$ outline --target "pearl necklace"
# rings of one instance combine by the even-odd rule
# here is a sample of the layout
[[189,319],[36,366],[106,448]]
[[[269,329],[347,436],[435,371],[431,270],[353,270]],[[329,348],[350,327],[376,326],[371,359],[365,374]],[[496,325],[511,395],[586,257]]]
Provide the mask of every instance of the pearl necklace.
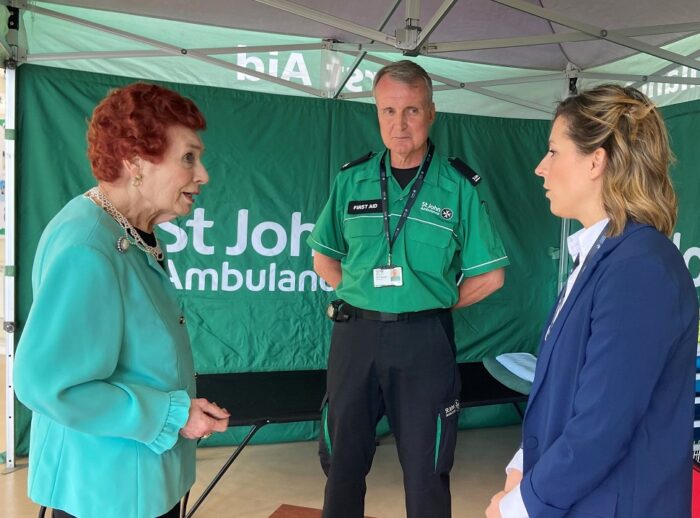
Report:
[[126,235],[121,237],[117,241],[116,248],[123,253],[127,250],[130,243],[150,255],[157,261],[161,261],[165,258],[156,238],[156,246],[151,246],[146,243],[138,232],[130,223],[125,216],[118,211],[111,202],[98,187],[93,187],[84,194],[84,196],[100,204],[104,211],[108,214],[121,226]]

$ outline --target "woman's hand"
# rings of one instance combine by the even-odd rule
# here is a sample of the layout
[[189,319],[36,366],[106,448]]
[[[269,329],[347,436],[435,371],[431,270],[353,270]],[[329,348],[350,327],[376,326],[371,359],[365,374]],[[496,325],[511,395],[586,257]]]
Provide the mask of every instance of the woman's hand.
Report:
[[220,408],[216,403],[210,402],[203,398],[191,399],[188,419],[184,427],[180,430],[180,434],[187,439],[198,439],[209,436],[214,432],[222,432],[226,430],[228,426],[228,420],[230,413],[225,409]]
[[506,491],[501,491],[493,496],[489,505],[485,512],[486,518],[502,518],[500,511],[499,504],[502,498],[506,495]]
[[504,492],[507,493],[516,487],[522,481],[523,475],[522,471],[515,469],[508,470],[506,481],[504,488]]
[[499,492],[493,496],[489,505],[485,512],[485,516],[488,518],[501,518],[500,508],[499,506],[500,502],[504,496],[518,485],[522,481],[523,475],[522,471],[515,469],[509,469],[507,475],[504,487],[504,490]]

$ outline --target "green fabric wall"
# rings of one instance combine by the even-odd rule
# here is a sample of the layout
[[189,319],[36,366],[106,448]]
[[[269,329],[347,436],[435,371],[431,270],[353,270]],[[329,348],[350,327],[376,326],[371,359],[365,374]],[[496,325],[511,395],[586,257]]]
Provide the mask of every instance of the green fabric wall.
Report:
[[[191,335],[198,373],[316,369],[325,368],[331,326],[322,313],[332,294],[307,282],[304,291],[290,290],[291,278],[312,270],[312,257],[304,240],[328,196],[331,183],[341,164],[381,147],[374,106],[366,104],[270,95],[207,87],[168,84],[172,88],[193,99],[207,116],[204,162],[212,178],[195,205],[198,212],[171,222],[188,236],[185,248],[167,253],[173,281],[182,285],[181,295]],[[557,270],[556,249],[559,245],[559,221],[551,215],[538,178],[532,172],[546,148],[549,122],[479,117],[439,113],[431,134],[441,154],[460,156],[482,175],[481,191],[511,259],[504,288],[481,303],[455,313],[459,361],[471,361],[509,351],[535,351],[542,323],[555,296]],[[18,186],[18,283],[17,318],[20,333],[31,304],[31,267],[37,241],[48,220],[70,199],[94,185],[85,154],[85,133],[90,112],[111,88],[132,82],[125,78],[28,65],[19,68],[17,172]],[[466,410],[461,417],[462,426],[483,426],[518,421],[511,406]],[[316,438],[318,431],[315,423],[267,426],[256,436],[259,442]],[[16,424],[18,454],[27,452],[29,412],[18,404]],[[256,292],[243,286],[233,291],[237,277],[251,269],[255,285],[262,269],[266,287]],[[243,431],[236,429],[212,438],[210,444],[237,441]],[[170,249],[178,243],[171,224],[158,233]],[[673,120],[682,134],[687,124],[681,108]],[[697,235],[697,224],[683,225],[683,240],[693,241],[685,233]],[[697,164],[697,148],[690,139],[684,144]],[[247,213],[247,232],[239,232],[239,217]],[[274,269],[275,289],[269,290],[270,271]],[[213,271],[217,276],[217,289],[212,288]],[[242,234],[247,238],[246,249],[242,250]],[[204,289],[199,289],[200,272],[203,276]],[[697,189],[695,177],[688,181]],[[225,250],[238,244],[239,250]]]

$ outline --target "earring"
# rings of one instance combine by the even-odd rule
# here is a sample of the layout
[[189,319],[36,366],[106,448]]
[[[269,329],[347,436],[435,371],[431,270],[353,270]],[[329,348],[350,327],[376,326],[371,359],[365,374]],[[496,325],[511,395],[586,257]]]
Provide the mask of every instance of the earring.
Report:
[[132,181],[132,185],[135,187],[139,187],[142,183],[142,176],[140,175],[138,175],[134,177]]

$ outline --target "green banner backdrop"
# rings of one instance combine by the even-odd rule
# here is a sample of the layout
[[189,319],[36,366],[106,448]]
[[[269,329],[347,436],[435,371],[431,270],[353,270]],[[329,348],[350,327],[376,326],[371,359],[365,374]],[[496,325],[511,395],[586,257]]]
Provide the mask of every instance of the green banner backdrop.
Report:
[[[333,294],[312,270],[312,254],[305,241],[322,207],[341,164],[381,146],[374,106],[366,104],[271,95],[208,87],[167,84],[196,102],[207,119],[204,161],[211,178],[190,215],[160,226],[159,236],[166,245],[167,267],[185,308],[198,373],[325,369],[331,327],[322,310]],[[550,124],[545,121],[500,119],[439,113],[431,135],[440,154],[460,156],[485,178],[479,187],[511,259],[504,288],[483,302],[455,313],[459,361],[469,361],[510,351],[535,352],[542,323],[555,296],[560,222],[551,215],[534,169],[545,150]],[[36,244],[45,225],[66,202],[95,184],[86,157],[85,135],[89,114],[110,89],[132,81],[122,78],[24,64],[18,73],[18,269],[17,319],[20,334],[31,304],[31,267]],[[700,159],[700,128],[696,114],[700,102],[669,108],[669,125],[679,163],[674,173],[685,214],[678,227],[678,239],[688,262],[700,255],[700,230],[692,213],[692,200],[699,199],[695,165]],[[315,423],[268,426],[257,435],[258,442],[317,438]],[[499,406],[463,412],[463,427],[514,421],[513,409]],[[18,453],[27,453],[29,412],[18,404],[16,423]],[[236,442],[242,431],[233,429],[209,444]],[[691,270],[698,279],[699,264],[691,264]]]

